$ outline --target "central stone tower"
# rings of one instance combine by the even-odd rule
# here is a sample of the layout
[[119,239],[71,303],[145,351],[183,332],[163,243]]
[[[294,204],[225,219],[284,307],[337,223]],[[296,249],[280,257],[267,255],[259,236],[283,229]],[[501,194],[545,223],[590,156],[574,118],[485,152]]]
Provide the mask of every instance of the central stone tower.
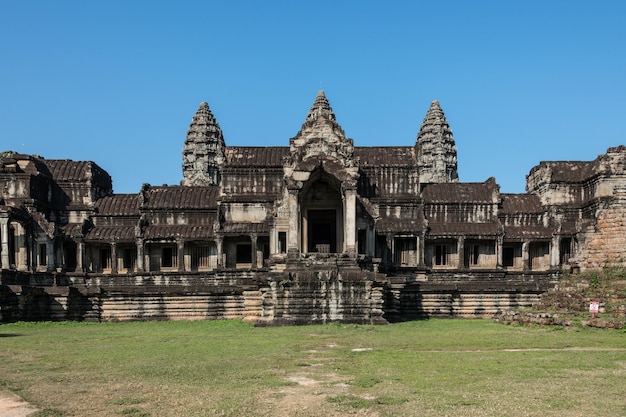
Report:
[[421,184],[430,183],[459,182],[457,170],[457,151],[451,129],[437,100],[432,102],[424,119],[417,137],[416,146],[416,151],[420,182]]

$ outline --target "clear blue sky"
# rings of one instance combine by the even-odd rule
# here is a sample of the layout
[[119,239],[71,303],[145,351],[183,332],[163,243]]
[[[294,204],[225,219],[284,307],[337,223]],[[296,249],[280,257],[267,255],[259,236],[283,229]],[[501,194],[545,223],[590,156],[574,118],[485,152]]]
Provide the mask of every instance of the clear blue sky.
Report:
[[527,172],[542,160],[592,160],[609,147],[626,144],[626,1],[315,1],[0,1],[0,148],[55,159],[93,160],[111,174],[116,193],[137,193],[142,184],[178,184],[181,179],[181,150],[190,121],[201,101],[207,101],[223,130],[227,145],[285,145],[298,132],[320,86],[326,93],[339,122],[357,146],[412,145],[431,100],[439,100],[455,135],[461,181],[483,181],[494,175],[503,192],[524,192]]

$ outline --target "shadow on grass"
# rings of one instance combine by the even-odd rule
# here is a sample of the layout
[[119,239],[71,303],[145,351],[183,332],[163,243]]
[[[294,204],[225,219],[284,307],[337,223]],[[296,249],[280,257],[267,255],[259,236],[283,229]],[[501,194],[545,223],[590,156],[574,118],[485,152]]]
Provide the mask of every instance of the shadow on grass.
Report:
[[15,337],[22,336],[21,334],[13,333],[0,333],[0,338],[9,337]]

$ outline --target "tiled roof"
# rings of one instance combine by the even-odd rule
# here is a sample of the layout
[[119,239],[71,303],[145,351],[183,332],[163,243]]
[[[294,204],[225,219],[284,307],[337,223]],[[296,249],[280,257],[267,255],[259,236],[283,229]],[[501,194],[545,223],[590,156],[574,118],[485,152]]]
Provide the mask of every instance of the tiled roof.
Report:
[[432,203],[436,202],[449,203],[478,202],[492,202],[494,193],[498,187],[495,181],[489,180],[483,183],[444,183],[430,184],[425,187],[422,194],[423,198],[426,203]]
[[289,147],[284,147],[227,147],[225,152],[227,161],[227,166],[237,166],[241,167],[250,166],[269,168],[270,167],[283,167],[283,158],[289,155]]
[[541,202],[538,196],[531,194],[501,194],[502,200],[502,207],[499,212],[505,214],[524,213],[542,213],[542,209]]
[[103,240],[107,241],[116,240],[125,240],[127,241],[134,240],[135,236],[135,226],[99,226],[93,228],[89,230],[85,236],[85,240]]
[[355,147],[354,152],[355,156],[359,157],[360,165],[365,166],[412,166],[417,164],[414,158],[414,151],[413,147],[407,146],[402,147],[398,146],[390,147],[384,147]]
[[144,207],[150,209],[208,209],[217,207],[217,198],[219,194],[219,187],[213,186],[163,186],[159,187],[152,187],[147,190],[147,200]]
[[494,236],[498,234],[499,227],[498,223],[429,223],[429,236],[457,236],[461,235],[472,236]]
[[221,232],[225,234],[242,234],[247,235],[251,233],[269,233],[269,228],[268,224],[264,222],[260,223],[240,222],[225,222],[222,227]]
[[181,238],[186,238],[201,239],[212,238],[214,235],[214,230],[212,225],[150,225],[145,228],[144,235],[145,239],[158,239]]
[[420,219],[400,218],[382,218],[376,222],[376,231],[380,233],[395,232],[395,233],[402,232],[413,232],[417,233],[422,231],[423,227],[423,223]]
[[114,194],[116,195],[104,197],[96,201],[95,206],[99,215],[124,216],[139,215],[139,194]]
[[89,178],[104,180],[110,182],[111,180],[109,174],[96,164],[90,161],[55,160],[41,159],[41,162],[45,164],[56,181],[84,181]]
[[534,226],[508,226],[504,228],[504,239],[511,238],[551,238],[554,230],[550,227]]

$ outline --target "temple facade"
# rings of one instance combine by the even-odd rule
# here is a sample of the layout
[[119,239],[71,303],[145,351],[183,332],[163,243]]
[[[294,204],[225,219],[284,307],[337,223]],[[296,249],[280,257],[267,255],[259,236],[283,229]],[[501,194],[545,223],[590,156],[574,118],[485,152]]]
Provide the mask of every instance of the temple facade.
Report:
[[123,320],[239,318],[262,324],[292,324],[330,322],[382,323],[424,316],[482,316],[530,305],[559,279],[559,273],[626,263],[626,146],[614,147],[590,162],[542,162],[527,175],[527,194],[502,194],[494,177],[478,183],[460,182],[457,172],[457,152],[451,129],[438,102],[433,101],[419,129],[414,146],[358,147],[345,135],[324,93],[320,90],[299,132],[283,147],[229,147],[207,103],[202,103],[193,117],[184,142],[181,185],[144,187],[135,194],[113,194],[111,176],[94,162],[52,160],[8,151],[0,154],[0,320],[36,319]]

